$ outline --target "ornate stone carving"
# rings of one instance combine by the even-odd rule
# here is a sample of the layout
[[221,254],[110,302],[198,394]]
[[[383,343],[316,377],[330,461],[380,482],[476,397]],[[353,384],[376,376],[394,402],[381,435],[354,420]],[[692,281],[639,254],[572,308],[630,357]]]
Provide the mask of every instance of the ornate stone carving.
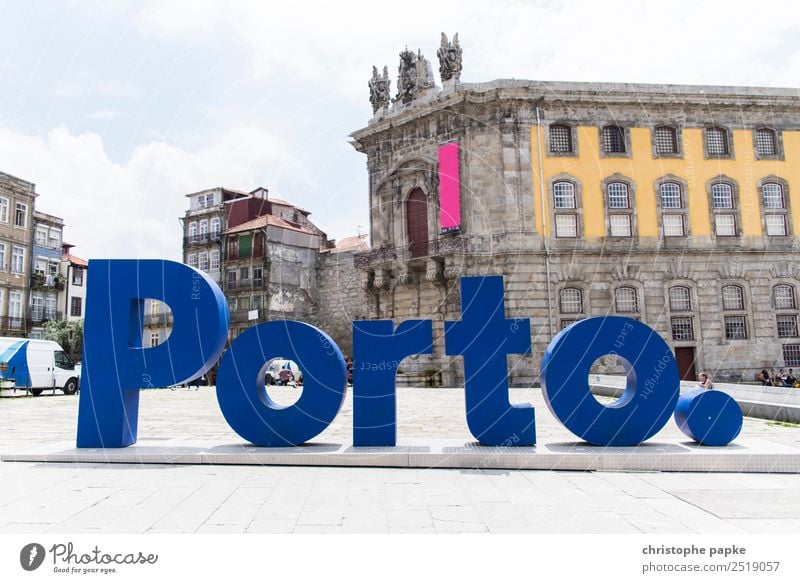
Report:
[[462,267],[461,265],[457,265],[456,263],[451,261],[447,261],[444,270],[444,276],[446,280],[455,280],[461,275]]
[[398,284],[403,285],[409,285],[414,282],[414,278],[413,274],[408,271],[402,266],[398,272],[396,277]]
[[377,113],[380,109],[389,105],[391,97],[390,92],[391,81],[388,75],[388,67],[384,66],[382,76],[379,75],[377,67],[373,66],[373,74],[368,83],[370,91],[370,102],[372,105],[373,113]]
[[627,263],[616,263],[610,273],[612,280],[621,281],[634,280],[642,283],[639,274],[639,267],[631,265]]
[[728,261],[730,262],[721,263],[718,268],[721,278],[730,279],[741,278],[745,276],[744,270],[742,265],[735,261]]
[[374,274],[373,287],[377,289],[389,289],[391,281],[391,272],[387,270],[381,269],[377,269]]
[[439,63],[439,70],[442,82],[448,81],[452,79],[459,81],[462,68],[462,51],[458,39],[458,32],[454,35],[452,43],[449,42],[446,34],[442,31],[441,41],[441,45],[437,52]]
[[428,260],[426,267],[426,280],[433,283],[443,280],[443,273],[442,265],[439,261],[433,260]]
[[774,278],[788,278],[797,277],[800,273],[794,263],[784,262],[778,262],[771,266],[770,271]]
[[416,54],[406,48],[400,55],[400,64],[398,70],[398,91],[394,101],[409,104],[414,98],[418,94],[428,89],[435,87],[431,65],[419,50]]

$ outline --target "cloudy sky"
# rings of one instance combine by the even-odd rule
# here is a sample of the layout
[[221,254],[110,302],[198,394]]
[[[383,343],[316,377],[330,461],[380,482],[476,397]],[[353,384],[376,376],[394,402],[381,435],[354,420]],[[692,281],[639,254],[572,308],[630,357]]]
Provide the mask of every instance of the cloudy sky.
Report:
[[419,48],[434,64],[441,31],[458,32],[464,52],[463,82],[477,82],[500,78],[783,86],[800,87],[800,10],[791,2],[619,2],[477,1],[329,2],[103,1],[56,1],[0,0],[0,170],[37,183],[37,208],[66,218],[66,238],[83,257],[180,257],[179,217],[186,207],[185,193],[220,185],[245,190],[261,186],[312,211],[312,218],[334,238],[347,236],[368,225],[365,159],[348,144],[348,133],[365,125],[371,114],[366,83],[373,65],[387,66],[394,77],[402,47]]

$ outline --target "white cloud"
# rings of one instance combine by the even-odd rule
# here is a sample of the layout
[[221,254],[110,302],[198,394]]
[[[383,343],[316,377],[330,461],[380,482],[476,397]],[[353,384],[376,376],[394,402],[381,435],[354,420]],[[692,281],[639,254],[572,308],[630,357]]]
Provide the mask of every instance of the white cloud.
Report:
[[236,1],[208,1],[189,11],[181,0],[157,0],[142,10],[138,24],[143,31],[199,44],[242,44],[250,49],[252,74],[278,82],[314,82],[321,97],[333,92],[366,102],[366,82],[372,66],[388,64],[392,75],[396,75],[398,53],[406,44],[413,49],[420,47],[435,67],[440,31],[459,32],[464,52],[464,81],[482,81],[510,77],[529,79],[734,84],[795,84],[794,72],[786,66],[800,53],[797,11],[790,2],[763,0],[756,9],[750,0],[735,0],[724,4],[679,0],[667,3],[633,1],[513,2],[491,3],[481,0],[405,1],[401,5],[360,2],[341,3],[314,1],[279,3]]
[[240,127],[229,130],[210,145],[194,152],[181,149],[162,141],[154,141],[137,147],[128,161],[117,165],[108,159],[101,137],[96,133],[73,134],[63,127],[57,127],[42,138],[8,130],[0,130],[0,157],[3,161],[3,171],[36,183],[38,209],[64,218],[66,222],[65,240],[76,245],[75,252],[82,257],[141,258],[149,257],[180,259],[181,235],[178,218],[184,214],[187,204],[184,194],[214,186],[254,188],[265,167],[278,185],[282,176],[302,174],[300,162],[286,154],[284,145],[272,135],[253,127]]

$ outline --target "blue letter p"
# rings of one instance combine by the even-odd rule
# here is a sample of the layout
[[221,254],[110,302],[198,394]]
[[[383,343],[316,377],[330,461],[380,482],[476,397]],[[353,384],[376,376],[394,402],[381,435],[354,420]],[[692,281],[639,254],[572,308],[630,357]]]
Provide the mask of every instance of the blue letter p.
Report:
[[[160,387],[183,383],[207,371],[218,359],[226,342],[229,317],[225,298],[217,285],[203,273],[180,263],[161,260],[92,260],[89,264],[82,375],[78,422],[77,448],[113,448],[126,447],[137,441],[139,389],[143,387]],[[168,304],[173,314],[172,332],[166,341],[152,348],[142,348],[142,331],[144,316],[144,301],[148,297]]]

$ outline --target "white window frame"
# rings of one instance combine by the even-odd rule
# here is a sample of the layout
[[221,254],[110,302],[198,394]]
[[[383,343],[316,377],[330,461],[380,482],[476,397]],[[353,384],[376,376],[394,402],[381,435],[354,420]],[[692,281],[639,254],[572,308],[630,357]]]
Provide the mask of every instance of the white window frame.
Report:
[[731,213],[723,213],[714,215],[715,219],[715,234],[719,237],[723,237],[736,236],[737,232],[736,223],[736,215]]
[[[569,287],[561,290],[559,294],[559,312],[562,314],[579,314],[583,313],[583,294],[581,288]],[[564,297],[570,295],[573,297]]]
[[[711,190],[712,188],[713,209],[734,209],[734,189],[729,183],[719,182],[712,185]],[[728,192],[718,194],[718,189],[723,189]],[[724,204],[718,204],[718,202],[722,203]]]
[[61,229],[51,228],[49,231],[48,246],[53,249],[60,249],[62,245],[62,233]]
[[[612,182],[607,185],[608,207],[610,209],[631,209],[629,186],[623,182]],[[624,201],[624,206],[620,206],[618,203]]]
[[[639,313],[639,304],[638,291],[636,288],[628,286],[623,286],[615,290],[615,309],[617,313]],[[621,303],[623,306],[632,305],[632,309],[620,309]],[[623,297],[627,295],[629,297]]]
[[787,236],[788,233],[785,214],[765,214],[766,234],[769,236]]
[[37,226],[35,230],[34,240],[34,244],[39,246],[46,247],[48,243],[49,229],[45,226]]
[[21,291],[15,290],[11,290],[9,293],[9,318],[22,318],[22,311],[23,307],[22,303],[23,299],[23,295]]
[[691,295],[691,291],[687,286],[679,285],[670,287],[669,292],[669,300],[670,310],[673,312],[688,312],[692,310]]
[[214,270],[219,270],[220,266],[220,250],[211,250],[209,254],[209,269],[213,271]]
[[[564,209],[576,209],[576,199],[575,186],[572,182],[561,180],[553,183],[553,188],[554,208],[559,210]],[[561,192],[565,190],[568,192]]]
[[[15,202],[15,213],[14,226],[17,228],[27,228],[28,224],[28,205],[20,202]],[[22,210],[23,224],[17,224],[17,211]]]
[[0,222],[7,224],[9,223],[9,199],[5,197],[0,197]]
[[575,238],[578,236],[577,223],[577,214],[556,214],[555,217],[556,237],[563,238]]
[[[661,208],[667,210],[682,209],[682,192],[681,185],[675,182],[663,182],[659,188],[659,193],[661,201]],[[670,204],[666,204],[668,200]],[[673,202],[678,204],[672,204]]]
[[[665,237],[681,237],[685,236],[684,214],[666,213],[663,216],[663,228]],[[673,220],[675,224],[670,224]]]
[[12,247],[11,268],[11,272],[20,274],[24,273],[25,259],[25,248],[20,246],[14,245]]
[[631,214],[609,214],[609,229],[611,237],[632,237]]

